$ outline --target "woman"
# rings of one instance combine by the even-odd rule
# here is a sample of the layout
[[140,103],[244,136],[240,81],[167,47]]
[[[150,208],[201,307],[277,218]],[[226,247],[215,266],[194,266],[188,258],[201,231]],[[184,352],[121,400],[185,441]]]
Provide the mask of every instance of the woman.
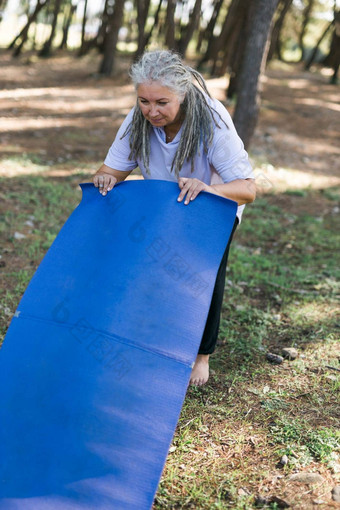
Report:
[[[221,103],[211,98],[206,87],[203,77],[196,71],[185,65],[177,54],[169,51],[155,51],[146,53],[132,66],[130,74],[137,93],[137,103],[127,116],[119,130],[103,164],[94,176],[93,182],[103,196],[117,183],[123,181],[138,165],[145,179],[158,179],[178,182],[180,192],[177,201],[184,201],[187,206],[202,190],[235,200],[239,205],[233,233],[241,217],[244,204],[252,202],[255,198],[255,183],[246,152],[228,113]],[[214,351],[217,339],[224,288],[227,259],[229,248],[228,244],[219,269],[207,321],[196,361],[192,370],[190,384],[199,386],[206,383],[209,376],[209,357]],[[192,81],[198,82],[199,88]]]

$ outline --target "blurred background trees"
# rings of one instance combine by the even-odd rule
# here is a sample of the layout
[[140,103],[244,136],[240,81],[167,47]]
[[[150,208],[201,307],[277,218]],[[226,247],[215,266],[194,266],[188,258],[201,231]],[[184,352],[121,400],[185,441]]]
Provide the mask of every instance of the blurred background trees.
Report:
[[275,59],[285,62],[301,62],[307,71],[314,65],[323,65],[332,68],[331,83],[336,83],[340,57],[340,15],[336,0],[240,0],[25,0],[0,0],[0,44],[17,57],[24,53],[42,58],[50,57],[61,51],[71,51],[75,58],[80,58],[92,51],[101,55],[98,69],[93,69],[89,72],[110,76],[116,72],[116,55],[120,54],[131,60],[138,58],[145,49],[169,48],[194,61],[194,65],[206,75],[215,76],[229,75],[229,83],[225,96],[236,101],[235,122],[247,146],[256,123],[259,101],[259,80],[267,61]]

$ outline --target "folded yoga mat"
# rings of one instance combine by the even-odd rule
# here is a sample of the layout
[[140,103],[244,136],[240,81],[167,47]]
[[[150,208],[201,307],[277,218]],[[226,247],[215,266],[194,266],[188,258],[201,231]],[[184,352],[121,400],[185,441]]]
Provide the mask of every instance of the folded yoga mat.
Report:
[[0,352],[0,510],[147,510],[151,507],[179,416],[205,324],[218,267],[229,238],[236,214],[236,203],[204,192],[187,206],[176,201],[179,191],[177,183],[149,180],[122,182],[103,198],[91,183],[82,185],[83,199],[64,226],[33,277],[14,316]]

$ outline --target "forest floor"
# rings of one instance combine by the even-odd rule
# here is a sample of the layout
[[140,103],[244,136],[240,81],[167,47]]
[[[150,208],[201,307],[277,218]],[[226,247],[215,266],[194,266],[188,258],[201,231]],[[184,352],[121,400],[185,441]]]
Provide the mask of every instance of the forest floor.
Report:
[[[203,388],[189,388],[154,504],[154,509],[248,509],[257,508],[332,509],[340,506],[332,497],[333,488],[340,485],[339,342],[339,264],[340,240],[339,215],[340,185],[339,166],[340,98],[339,87],[328,85],[328,76],[316,70],[307,74],[299,66],[274,63],[264,78],[261,117],[249,152],[257,177],[258,197],[255,203],[247,207],[231,249],[218,347],[211,359],[211,378]],[[46,61],[24,56],[16,62],[3,51],[0,55],[1,74],[0,175],[1,251],[0,260],[1,280],[0,329],[3,337],[22,294],[44,254],[68,216],[80,200],[79,182],[88,181],[101,163],[120,123],[134,103],[134,92],[127,77],[127,63],[121,59],[117,77],[102,79],[91,72],[99,66],[96,55],[78,59],[62,54]],[[299,356],[278,366],[265,361],[268,350],[280,355],[283,347],[296,347]],[[223,101],[226,82],[224,78],[207,80],[211,93]]]

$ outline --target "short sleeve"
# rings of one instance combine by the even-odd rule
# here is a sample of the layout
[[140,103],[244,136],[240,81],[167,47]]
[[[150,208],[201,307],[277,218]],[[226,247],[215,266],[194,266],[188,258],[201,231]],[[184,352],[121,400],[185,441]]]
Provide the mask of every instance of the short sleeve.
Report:
[[215,169],[225,183],[238,179],[255,178],[253,172],[252,167],[249,161],[247,152],[245,151],[243,143],[236,130],[230,115],[221,103],[215,100],[213,106],[220,116],[216,115],[215,118],[218,124],[215,128],[213,141],[208,152],[208,157],[210,165]]
[[125,132],[132,120],[134,109],[132,109],[127,116],[120,127],[117,133],[116,137],[109,150],[104,161],[104,164],[111,168],[121,171],[131,171],[138,166],[137,162],[129,159],[130,152],[129,139],[129,134],[123,136]]

